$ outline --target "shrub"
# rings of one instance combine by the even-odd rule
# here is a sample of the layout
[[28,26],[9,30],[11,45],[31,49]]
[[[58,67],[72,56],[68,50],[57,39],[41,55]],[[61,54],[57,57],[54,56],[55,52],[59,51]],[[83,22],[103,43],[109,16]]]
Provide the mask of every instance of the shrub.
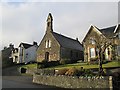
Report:
[[46,61],[42,61],[42,62],[37,63],[37,68],[39,69],[47,67],[47,62]]
[[84,76],[93,76],[94,75],[92,71],[89,69],[85,69],[84,74]]
[[21,69],[20,67],[20,73],[26,73],[26,71],[27,69],[22,67]]
[[65,75],[65,73],[69,70],[65,68],[63,69],[59,69],[56,73],[56,75]]
[[64,59],[62,59],[58,62],[63,65],[66,64],[71,63],[71,60],[70,60],[66,58]]
[[70,68],[65,74],[65,75],[72,76],[77,76],[79,72],[76,68]]
[[106,60],[102,60],[102,63],[105,64],[111,61]]
[[51,61],[47,63],[47,66],[50,67],[59,65],[59,61]]
[[97,57],[93,58],[90,59],[90,64],[98,64],[99,62]]
[[59,62],[58,61],[54,61],[46,62],[48,61],[43,61],[39,63],[38,63],[37,67],[39,68],[37,69],[44,68],[55,66],[59,65]]
[[84,75],[85,70],[84,70],[82,66],[79,71],[78,69],[78,74],[76,75],[80,76]]

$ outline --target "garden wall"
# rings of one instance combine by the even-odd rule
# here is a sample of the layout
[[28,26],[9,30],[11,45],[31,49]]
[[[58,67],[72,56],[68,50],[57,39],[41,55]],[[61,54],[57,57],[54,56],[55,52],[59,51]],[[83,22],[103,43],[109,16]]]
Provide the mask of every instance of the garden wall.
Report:
[[109,88],[111,87],[112,89],[112,80],[111,76],[109,77],[100,77],[102,78],[94,77],[78,77],[68,76],[64,76],[56,75],[58,76],[46,75],[40,75],[34,74],[33,77],[33,83],[48,85],[57,86],[57,87],[70,88]]
[[33,69],[35,68],[31,69],[27,68],[26,73],[27,74],[33,75],[33,74],[37,72],[37,69]]

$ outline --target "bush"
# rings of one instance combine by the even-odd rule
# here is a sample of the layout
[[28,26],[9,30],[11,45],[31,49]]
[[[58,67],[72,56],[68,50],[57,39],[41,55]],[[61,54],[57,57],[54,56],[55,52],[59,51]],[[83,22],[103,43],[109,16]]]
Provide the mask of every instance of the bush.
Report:
[[81,67],[80,70],[79,70],[77,75],[80,76],[84,75],[85,69],[84,71],[83,67]]
[[69,70],[65,68],[63,69],[59,69],[56,73],[56,75],[65,75],[65,73]]
[[111,61],[106,60],[102,60],[102,63],[105,64]]
[[58,62],[63,65],[66,64],[71,63],[71,61],[72,60],[68,59],[64,58],[66,59],[62,59]]
[[53,61],[49,62],[43,61],[44,62],[40,62],[37,64],[37,68],[39,68],[37,69],[44,68],[55,66],[59,65],[59,62],[57,61]]
[[65,75],[72,76],[78,76],[79,71],[75,68],[70,68],[65,74]]
[[24,68],[20,68],[20,73],[26,73],[26,70],[28,69]]
[[94,75],[92,71],[89,69],[85,69],[84,74],[84,76],[93,76]]
[[98,64],[99,62],[97,57],[93,58],[90,59],[90,64]]
[[37,65],[38,70],[39,69],[47,67],[47,63],[49,63],[45,60],[41,61],[43,62],[38,62]]

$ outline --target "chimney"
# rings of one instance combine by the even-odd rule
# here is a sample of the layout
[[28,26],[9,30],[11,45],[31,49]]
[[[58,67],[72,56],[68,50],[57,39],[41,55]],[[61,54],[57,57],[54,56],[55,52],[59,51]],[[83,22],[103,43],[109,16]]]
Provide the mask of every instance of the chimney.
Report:
[[14,48],[14,46],[11,42],[9,45],[10,48]]
[[76,38],[76,41],[78,41],[78,38]]
[[37,45],[37,41],[36,43],[34,40],[33,45]]

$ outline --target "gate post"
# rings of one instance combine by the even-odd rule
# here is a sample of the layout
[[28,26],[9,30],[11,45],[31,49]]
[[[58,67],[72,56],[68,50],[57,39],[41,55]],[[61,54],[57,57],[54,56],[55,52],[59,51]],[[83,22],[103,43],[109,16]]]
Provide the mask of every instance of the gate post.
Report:
[[113,83],[112,79],[113,80],[112,76],[109,76],[109,86],[110,90],[113,90],[113,86],[112,81]]

